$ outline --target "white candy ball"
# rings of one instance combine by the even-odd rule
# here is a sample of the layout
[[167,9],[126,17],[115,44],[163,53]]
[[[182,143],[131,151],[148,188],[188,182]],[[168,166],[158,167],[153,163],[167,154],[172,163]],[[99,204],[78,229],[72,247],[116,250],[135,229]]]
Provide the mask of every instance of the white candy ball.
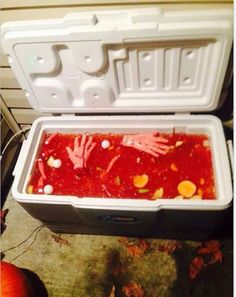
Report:
[[110,145],[110,142],[107,140],[103,140],[101,144],[101,145],[103,149],[107,149]]
[[53,188],[52,185],[48,185],[44,186],[44,193],[47,194],[51,194],[53,192]]
[[54,162],[52,163],[54,168],[60,168],[62,164],[61,160],[60,159],[56,159],[52,161]]

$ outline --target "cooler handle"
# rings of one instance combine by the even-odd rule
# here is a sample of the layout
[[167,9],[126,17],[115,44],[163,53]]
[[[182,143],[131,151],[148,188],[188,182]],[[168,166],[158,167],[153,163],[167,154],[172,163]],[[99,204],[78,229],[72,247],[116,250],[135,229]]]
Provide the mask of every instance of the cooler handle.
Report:
[[233,179],[234,169],[234,161],[233,148],[233,144],[232,140],[228,140],[227,142],[228,156],[229,154],[230,165],[232,173],[232,177]]

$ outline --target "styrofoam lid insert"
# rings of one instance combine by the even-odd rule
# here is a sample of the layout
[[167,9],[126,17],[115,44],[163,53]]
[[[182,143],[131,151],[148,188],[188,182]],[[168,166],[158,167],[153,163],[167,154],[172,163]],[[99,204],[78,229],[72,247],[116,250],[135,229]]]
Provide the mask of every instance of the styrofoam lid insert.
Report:
[[61,19],[7,23],[2,26],[2,42],[4,51],[8,54],[12,68],[20,84],[32,106],[40,112],[64,113],[101,112],[181,112],[213,110],[217,106],[231,49],[232,39],[232,11],[228,9],[219,9],[167,12],[154,8],[136,10],[104,11],[70,14]]

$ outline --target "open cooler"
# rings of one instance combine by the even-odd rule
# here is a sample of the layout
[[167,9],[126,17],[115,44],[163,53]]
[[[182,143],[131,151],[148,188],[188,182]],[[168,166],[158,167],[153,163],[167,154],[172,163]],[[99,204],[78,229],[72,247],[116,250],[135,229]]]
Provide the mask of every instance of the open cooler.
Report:
[[[24,142],[14,171],[13,196],[32,216],[40,220],[55,232],[148,236],[158,236],[186,238],[207,238],[219,224],[232,201],[232,183],[227,148],[221,121],[208,113],[217,108],[232,45],[232,26],[233,18],[231,9],[210,9],[165,11],[158,8],[144,9],[97,11],[69,14],[61,19],[15,22],[3,24],[1,29],[2,47],[7,55],[12,68],[32,107],[39,112],[50,112],[54,116],[38,118],[33,124],[28,137]],[[80,198],[73,196],[37,194],[28,194],[27,184],[34,168],[44,133],[127,133],[150,132],[155,130],[164,133],[204,134],[208,136],[211,150],[215,184],[216,200],[174,199],[159,199],[152,201],[144,199],[125,199],[88,197]]]

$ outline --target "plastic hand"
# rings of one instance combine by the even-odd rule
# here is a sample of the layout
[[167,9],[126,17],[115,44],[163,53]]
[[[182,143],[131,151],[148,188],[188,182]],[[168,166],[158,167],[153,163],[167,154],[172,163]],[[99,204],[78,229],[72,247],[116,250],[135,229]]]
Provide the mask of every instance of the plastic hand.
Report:
[[122,141],[122,145],[135,148],[136,149],[145,152],[154,156],[154,157],[158,157],[160,153],[161,154],[164,155],[169,151],[169,146],[164,143],[167,143],[168,141],[166,138],[162,137],[155,136],[156,133],[142,133],[144,134],[139,133],[141,134],[136,134],[124,135]]
[[96,145],[97,144],[92,142],[93,137],[92,136],[88,136],[84,134],[81,139],[81,143],[79,145],[79,137],[77,136],[74,141],[74,150],[72,151],[73,150],[69,147],[66,147],[67,152],[71,161],[74,165],[74,169],[87,167],[87,162],[90,155]]

